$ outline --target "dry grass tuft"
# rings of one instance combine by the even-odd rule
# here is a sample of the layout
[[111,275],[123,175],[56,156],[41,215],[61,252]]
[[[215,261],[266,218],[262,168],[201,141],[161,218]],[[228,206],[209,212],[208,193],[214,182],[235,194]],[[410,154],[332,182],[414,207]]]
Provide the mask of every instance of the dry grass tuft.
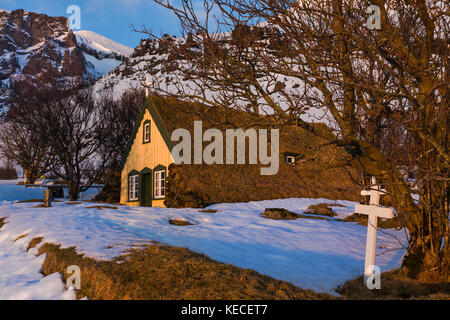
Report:
[[95,206],[89,206],[85,208],[92,208],[100,210],[107,209],[119,209],[116,207],[104,205],[97,205]]
[[348,281],[338,288],[336,291],[348,299],[368,300],[387,299],[392,300],[417,299],[450,300],[450,285],[449,281],[437,283],[430,283],[409,278],[405,274],[401,269],[392,271],[381,273],[381,289],[370,290],[364,285],[362,276],[352,280]]
[[[378,219],[377,228],[386,229],[394,228],[398,229],[404,226],[401,220],[397,217],[396,217],[392,219]],[[347,222],[355,222],[360,225],[367,226],[368,222],[368,217],[369,216],[361,214],[355,213],[353,214],[348,216],[343,219],[338,220],[340,221]]]
[[417,279],[420,281],[430,283],[439,283],[443,282],[450,283],[450,263],[449,259],[447,259],[438,267],[428,270],[423,270],[418,274]]
[[34,238],[30,241],[28,246],[27,248],[27,252],[31,249],[35,247],[40,243],[42,242],[43,238],[44,237],[36,237]]
[[44,202],[44,199],[30,199],[26,200],[22,200],[17,202],[18,203],[27,203],[40,202]]
[[32,207],[35,208],[50,208],[53,206],[45,206],[45,204],[40,204]]
[[216,213],[220,211],[213,209],[206,209],[204,210],[199,210],[199,212],[204,213]]
[[262,217],[276,220],[294,220],[298,218],[299,218],[299,214],[291,212],[283,208],[266,208],[264,212],[260,213]]
[[169,225],[170,224],[178,226],[186,226],[195,225],[195,224],[189,221],[180,219],[170,219],[169,221]]
[[303,212],[306,214],[322,215],[325,216],[333,217],[337,215],[330,207],[329,209],[329,205],[325,203],[321,203],[316,205],[311,205],[307,208],[310,210]]
[[0,218],[0,228],[4,227],[2,226],[6,224],[6,218]]
[[15,242],[21,239],[26,237],[27,235],[28,237],[28,233],[24,234],[23,234],[17,237],[14,241]]
[[43,266],[43,273],[47,275],[56,272],[62,272],[66,277],[65,270],[70,265],[78,265],[81,269],[81,288],[77,293],[79,298],[87,296],[90,300],[105,299],[150,299],[154,300],[163,299],[310,299],[334,299],[329,295],[316,293],[310,290],[303,290],[287,282],[276,280],[249,269],[243,269],[230,265],[217,262],[204,255],[195,253],[187,249],[162,245],[153,245],[137,250],[132,250],[127,254],[113,261],[97,261],[77,253],[75,248],[61,248],[57,245],[47,243],[40,247],[39,254],[48,253]]
[[277,220],[294,220],[299,218],[306,219],[311,219],[324,220],[329,221],[329,219],[323,217],[309,216],[292,212],[289,211],[283,208],[267,208],[262,214],[261,212],[261,216],[265,218]]

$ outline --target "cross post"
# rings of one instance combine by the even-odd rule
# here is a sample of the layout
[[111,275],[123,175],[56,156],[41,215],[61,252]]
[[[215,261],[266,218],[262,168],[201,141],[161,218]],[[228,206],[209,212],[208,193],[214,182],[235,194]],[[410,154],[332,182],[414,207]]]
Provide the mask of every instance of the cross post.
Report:
[[364,273],[364,283],[366,283],[367,278],[373,274],[373,268],[368,268],[374,265],[375,261],[376,238],[377,220],[379,218],[393,218],[393,208],[379,207],[380,195],[386,193],[386,190],[382,189],[377,185],[374,177],[372,177],[372,185],[370,191],[362,190],[360,195],[370,196],[370,201],[369,205],[361,205],[359,204],[355,205],[355,213],[364,214],[368,215],[368,226],[366,244],[365,266]]
[[150,94],[149,92],[150,80],[149,76],[147,75],[146,74],[145,89],[145,94],[146,98],[148,98]]

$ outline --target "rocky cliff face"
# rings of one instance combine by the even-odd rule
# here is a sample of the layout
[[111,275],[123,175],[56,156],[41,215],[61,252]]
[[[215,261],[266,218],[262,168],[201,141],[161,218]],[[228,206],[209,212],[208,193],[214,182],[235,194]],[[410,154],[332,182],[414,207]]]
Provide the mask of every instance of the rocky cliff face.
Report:
[[21,88],[28,84],[36,86],[47,86],[66,87],[89,78],[86,68],[86,64],[82,52],[78,47],[75,36],[67,25],[67,19],[63,17],[53,18],[42,14],[30,13],[20,9],[13,11],[0,11],[0,104],[3,109],[14,102],[15,97],[20,94]]
[[[38,87],[54,87],[65,89],[84,81],[89,82],[110,71],[108,67],[112,69],[119,65],[124,58],[123,54],[111,52],[109,48],[95,46],[95,42],[82,41],[68,28],[67,17],[52,17],[22,10],[6,11],[0,9],[0,113],[5,112],[24,91],[24,87],[31,85]],[[106,61],[102,66],[102,70],[96,70],[96,66]],[[97,52],[97,57],[90,59],[93,51]]]

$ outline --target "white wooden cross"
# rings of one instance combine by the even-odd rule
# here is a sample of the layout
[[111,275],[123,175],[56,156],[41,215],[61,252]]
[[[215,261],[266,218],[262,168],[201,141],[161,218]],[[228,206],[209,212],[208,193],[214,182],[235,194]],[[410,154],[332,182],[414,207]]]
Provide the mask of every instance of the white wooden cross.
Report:
[[368,227],[366,245],[365,265],[364,274],[364,281],[373,274],[374,270],[373,268],[375,257],[376,239],[377,219],[378,217],[385,218],[393,218],[393,208],[379,207],[380,195],[386,193],[386,190],[380,188],[380,186],[376,184],[376,179],[372,176],[372,185],[370,191],[362,190],[360,195],[370,196],[370,205],[361,205],[359,204],[355,205],[355,213],[364,214],[368,215]]
[[150,80],[149,76],[147,74],[145,84],[145,96],[148,98],[150,94],[149,92]]

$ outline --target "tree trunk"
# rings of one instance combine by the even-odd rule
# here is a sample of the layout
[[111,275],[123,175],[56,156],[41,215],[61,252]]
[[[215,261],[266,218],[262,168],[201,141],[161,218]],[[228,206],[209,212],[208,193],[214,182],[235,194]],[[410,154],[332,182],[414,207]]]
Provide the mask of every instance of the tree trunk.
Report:
[[34,184],[38,177],[37,177],[32,168],[23,168],[24,178],[24,184]]
[[[420,278],[426,280],[442,280],[443,276],[447,281],[449,262],[448,251],[449,247],[448,238],[448,208],[449,192],[446,182],[442,181],[429,182],[423,186],[422,195],[418,205],[411,196],[411,190],[396,167],[374,146],[363,141],[346,142],[353,147],[348,150],[353,156],[352,165],[377,178],[384,184],[386,189],[393,199],[395,209],[408,231],[410,237],[407,251],[401,267],[406,270],[408,276],[415,279]],[[434,279],[429,278],[432,270]]]
[[423,194],[420,200],[420,204],[419,209],[416,214],[410,217],[411,224],[408,228],[411,238],[407,255],[404,260],[402,265],[407,271],[409,277],[430,281],[441,280],[448,281],[449,267],[449,250],[448,236],[449,232],[448,219],[448,201],[449,191],[445,182],[437,181],[430,181],[425,184]]
[[72,181],[70,181],[67,183],[68,189],[68,195],[69,201],[74,201],[78,200],[79,196],[79,186],[76,182]]

